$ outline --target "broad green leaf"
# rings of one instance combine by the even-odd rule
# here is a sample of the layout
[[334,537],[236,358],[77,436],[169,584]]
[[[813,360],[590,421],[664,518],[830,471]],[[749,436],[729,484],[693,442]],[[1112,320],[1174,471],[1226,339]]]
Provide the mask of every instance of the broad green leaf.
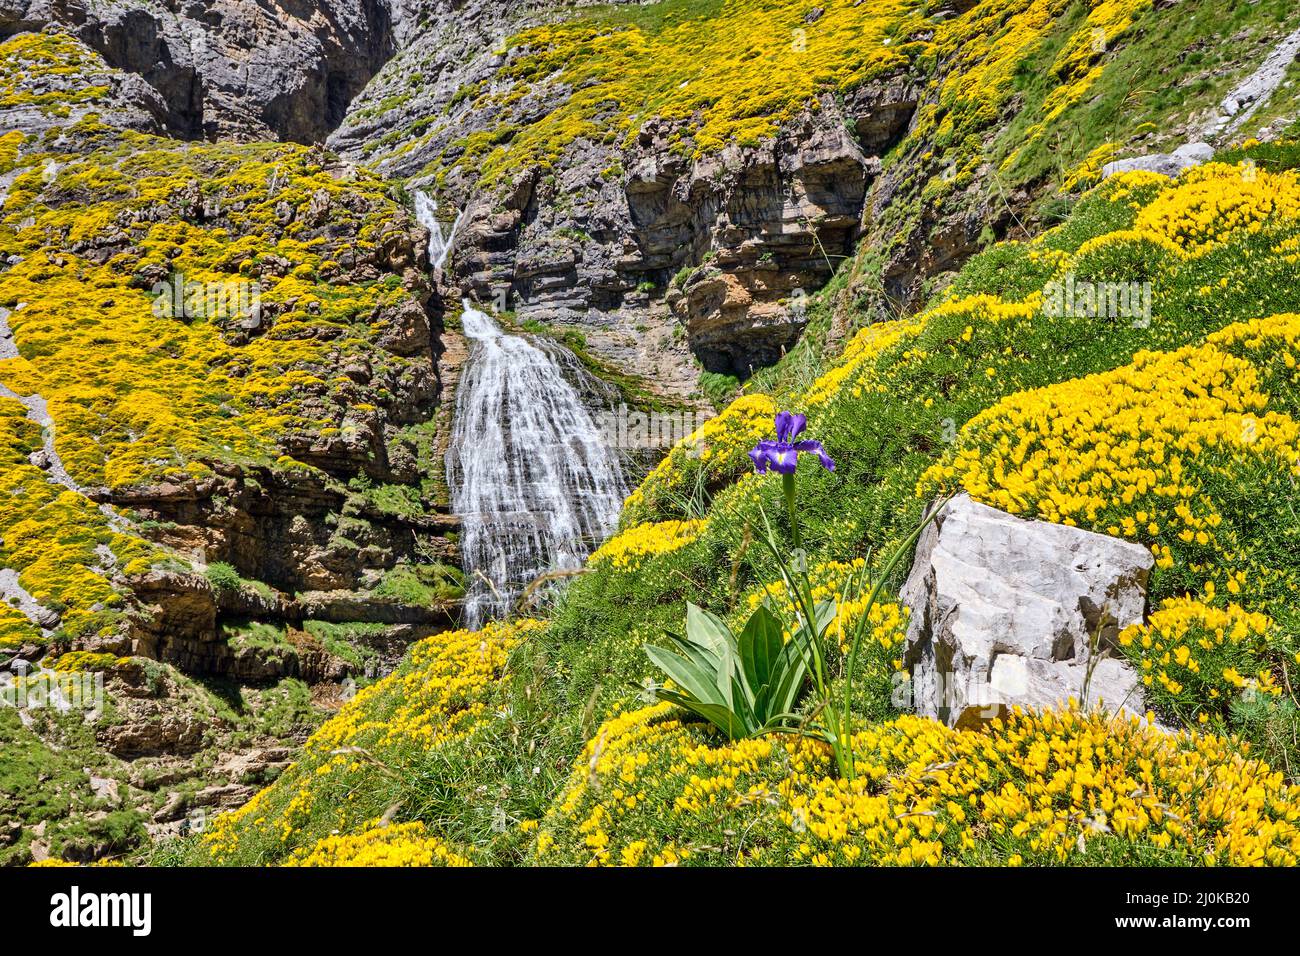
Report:
[[827,629],[835,618],[837,607],[834,600],[818,602],[815,607],[813,613],[817,639],[823,637]]
[[807,660],[792,641],[784,647],[777,670],[779,675],[775,684],[769,695],[769,711],[773,714],[787,713],[794,709],[807,674]]
[[734,706],[732,677],[738,669],[735,639],[725,622],[720,618],[694,604],[688,604],[687,615],[686,640],[701,647],[704,652],[716,656],[719,663],[716,669],[716,683],[721,701],[729,707]]
[[692,603],[687,605],[687,639],[716,654],[720,660],[728,659],[734,654],[735,641],[724,620]]
[[752,735],[756,729],[745,725],[738,715],[722,705],[704,703],[667,690],[659,690],[656,695],[661,699],[674,704],[705,719],[724,732],[731,739],[740,739]]
[[685,691],[700,701],[706,703],[727,704],[726,697],[730,695],[730,687],[725,692],[718,687],[713,678],[709,673],[700,669],[695,663],[668,650],[646,644],[645,651],[653,663]]
[[749,618],[738,640],[738,647],[742,673],[750,691],[749,697],[752,702],[760,690],[771,682],[773,667],[784,646],[781,622],[765,607],[760,605]]

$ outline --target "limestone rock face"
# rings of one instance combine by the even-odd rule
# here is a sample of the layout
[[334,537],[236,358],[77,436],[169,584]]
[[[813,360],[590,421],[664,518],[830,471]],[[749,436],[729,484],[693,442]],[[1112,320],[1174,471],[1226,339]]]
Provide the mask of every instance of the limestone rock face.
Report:
[[482,302],[506,301],[519,318],[581,328],[593,352],[652,381],[665,393],[686,396],[695,391],[695,360],[711,371],[740,374],[773,363],[796,341],[805,323],[804,298],[823,286],[861,234],[868,190],[881,171],[880,157],[904,134],[920,100],[919,81],[906,73],[882,78],[841,97],[828,95],[787,119],[770,140],[693,157],[673,146],[689,133],[689,120],[651,119],[633,139],[581,137],[568,144],[550,169],[524,168],[491,188],[482,186],[478,168],[456,166],[442,176],[437,171],[464,149],[463,141],[507,125],[523,128],[548,116],[577,92],[554,82],[523,84],[509,114],[493,103],[475,105],[475,91],[507,85],[515,51],[500,40],[527,26],[570,14],[572,5],[543,0],[508,4],[436,0],[423,4],[419,30],[412,29],[409,15],[396,16],[399,50],[362,93],[328,145],[350,160],[364,160],[386,175],[410,178],[409,188],[435,194],[447,226],[462,213],[444,275],[448,284]]
[[1013,704],[1039,709],[1072,699],[1118,711],[1144,712],[1137,673],[1112,655],[1119,630],[1144,619],[1147,580],[1154,562],[1149,552],[1139,545],[1068,526],[1021,519],[975,502],[963,494],[949,502],[920,538],[912,571],[900,595],[912,612],[905,645],[917,712],[965,728],[1002,715]]
[[275,137],[302,142],[318,142],[341,121],[351,100],[391,55],[395,43],[388,0],[321,0],[309,3],[286,0],[252,3],[239,0],[113,0],[0,0],[0,36],[56,25],[68,30],[103,56],[110,65],[142,78],[163,100],[165,124],[173,134],[189,137],[248,139]]

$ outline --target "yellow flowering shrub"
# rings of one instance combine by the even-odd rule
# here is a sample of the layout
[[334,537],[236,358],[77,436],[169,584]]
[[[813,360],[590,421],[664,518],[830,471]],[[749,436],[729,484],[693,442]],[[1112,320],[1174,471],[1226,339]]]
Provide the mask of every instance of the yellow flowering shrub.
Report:
[[[69,633],[100,632],[112,629],[112,609],[121,606],[123,598],[103,572],[104,548],[118,566],[133,572],[147,567],[163,554],[158,548],[115,526],[107,514],[86,497],[51,481],[43,471],[30,463],[27,456],[40,442],[40,430],[17,401],[0,398],[0,565],[18,571],[20,583],[39,604],[60,611],[62,628]],[[17,610],[6,609],[2,626],[14,643],[43,640],[40,630]]]
[[[94,103],[108,92],[102,61],[84,46],[65,33],[21,32],[7,39],[0,48],[0,109],[19,107],[34,108],[47,115],[61,118],[68,117],[75,106]],[[30,89],[32,77],[41,77],[46,80],[40,91]]]
[[1137,14],[1150,8],[1153,0],[1092,0],[1088,15],[1080,27],[1066,41],[1052,66],[1052,72],[1064,82],[1051,91],[1044,103],[1045,121],[1054,120],[1086,95],[1104,68],[1098,61],[1132,25]]
[[610,538],[589,557],[589,564],[593,566],[608,565],[621,570],[635,570],[644,558],[670,553],[680,549],[696,540],[707,526],[708,522],[703,520],[649,522],[633,526]]
[[768,737],[723,744],[678,721],[667,704],[614,717],[599,729],[577,763],[570,784],[543,822],[534,851],[536,863],[606,865],[698,864],[925,865],[1076,865],[1124,862],[1154,865],[1295,865],[1300,858],[1300,795],[1265,764],[1249,759],[1231,739],[1188,733],[1169,735],[1128,720],[1076,709],[1014,714],[983,732],[952,730],[932,720],[908,716],[859,731],[853,741],[860,774],[852,783],[834,774],[829,747],[806,738]]
[[1273,222],[1296,219],[1300,214],[1300,177],[1294,169],[1275,173],[1254,169],[1248,173],[1240,167],[1221,163],[1211,163],[1184,171],[1177,188],[1164,191],[1138,214],[1135,228],[1140,232],[1171,240],[1190,254],[1202,252],[1221,241],[1225,235],[1242,230],[1257,232]]
[[897,345],[910,335],[915,335],[919,327],[914,320],[897,320],[869,325],[854,335],[835,364],[809,387],[803,397],[803,404],[812,410],[824,405],[844,389],[884,389],[878,380],[862,381],[863,376],[868,374],[881,354]]
[[490,623],[479,631],[458,630],[428,638],[412,646],[400,671],[361,690],[336,716],[321,727],[308,742],[307,752],[321,755],[357,743],[384,748],[400,744],[412,744],[428,748],[472,725],[487,704],[487,695],[514,645],[543,626],[538,622],[527,620],[509,624]]
[[[1297,457],[1297,423],[1286,414],[1268,411],[1269,396],[1261,391],[1255,366],[1217,346],[1217,338],[1170,353],[1140,353],[1130,366],[1012,396],[975,417],[964,430],[963,447],[925,473],[924,486],[953,478],[972,495],[1003,510],[1072,525],[1098,525],[1111,533],[1170,538],[1174,542],[1216,549],[1215,529],[1220,522],[1214,502],[1205,495],[1195,472],[1197,462],[1218,454],[1269,459],[1288,469]],[[1300,338],[1300,316],[1292,316],[1289,334]]]
[[[820,5],[820,16],[811,19],[801,5],[763,0],[725,0],[715,9],[695,12],[683,5],[665,8],[664,15],[625,19],[618,10],[603,17],[578,17],[525,31],[507,41],[512,57],[496,84],[473,101],[477,109],[502,116],[499,128],[474,134],[457,142],[455,164],[479,169],[488,183],[525,164],[551,165],[576,138],[633,137],[650,116],[689,121],[688,139],[675,140],[674,148],[689,155],[717,151],[732,143],[752,145],[773,134],[779,123],[818,95],[848,90],[872,79],[907,67],[928,45],[911,36],[927,24],[923,5],[913,0],[876,0],[869,4],[830,0]],[[521,110],[519,84],[552,86],[565,95],[561,106],[544,117],[516,125],[510,121]]]
[[1062,183],[1062,190],[1066,192],[1074,191],[1083,187],[1094,185],[1101,180],[1102,168],[1114,159],[1120,145],[1108,141],[1100,144],[1095,148],[1076,166],[1068,172]]
[[431,866],[468,867],[473,865],[469,858],[451,849],[442,840],[428,834],[425,825],[420,822],[386,825],[377,820],[360,833],[330,835],[318,841],[314,846],[297,851],[284,865],[292,867],[427,867]]
[[1143,681],[1165,708],[1185,721],[1209,722],[1213,718],[1225,716],[1231,703],[1248,693],[1280,697],[1283,692],[1267,662],[1271,651],[1280,645],[1274,623],[1266,614],[1248,612],[1235,602],[1219,608],[1193,598],[1172,598],[1163,602],[1144,624],[1130,626],[1118,636],[1123,653],[1140,669]]
[[756,393],[738,397],[719,415],[709,419],[692,434],[676,444],[625,501],[622,522],[625,527],[654,519],[659,510],[670,504],[675,498],[688,496],[694,482],[713,485],[734,479],[751,465],[746,453],[760,440],[771,435],[777,407],[769,396]]
[[82,651],[71,651],[61,655],[55,659],[52,666],[53,670],[63,672],[91,672],[109,670],[125,660],[113,654]]

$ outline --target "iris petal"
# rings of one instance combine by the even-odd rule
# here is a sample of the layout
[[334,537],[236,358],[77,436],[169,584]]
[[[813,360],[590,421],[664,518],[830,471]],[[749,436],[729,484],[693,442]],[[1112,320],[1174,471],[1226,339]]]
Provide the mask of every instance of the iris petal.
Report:
[[798,453],[789,443],[779,442],[768,453],[768,460],[773,470],[783,475],[794,474],[796,470]]
[[806,426],[806,416],[788,411],[781,411],[775,417],[775,425],[777,440],[781,442],[789,442],[799,435]]
[[812,440],[807,440],[795,444],[794,447],[797,451],[812,453],[817,455],[823,467],[830,471],[835,471],[835,463],[825,451],[820,441]]

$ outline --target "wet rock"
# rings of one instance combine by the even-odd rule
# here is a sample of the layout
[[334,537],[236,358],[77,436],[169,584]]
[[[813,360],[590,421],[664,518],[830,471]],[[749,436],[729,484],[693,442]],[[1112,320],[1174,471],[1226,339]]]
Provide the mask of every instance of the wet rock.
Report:
[[1145,712],[1137,673],[1113,654],[1119,629],[1144,620],[1147,581],[1154,559],[1139,545],[1063,525],[1020,519],[961,496],[952,500],[919,539],[913,570],[899,595],[911,611],[905,651],[917,712],[959,727],[971,727],[1001,715],[1013,704],[1036,708],[1055,706],[1073,697],[1083,703],[1139,713]]

